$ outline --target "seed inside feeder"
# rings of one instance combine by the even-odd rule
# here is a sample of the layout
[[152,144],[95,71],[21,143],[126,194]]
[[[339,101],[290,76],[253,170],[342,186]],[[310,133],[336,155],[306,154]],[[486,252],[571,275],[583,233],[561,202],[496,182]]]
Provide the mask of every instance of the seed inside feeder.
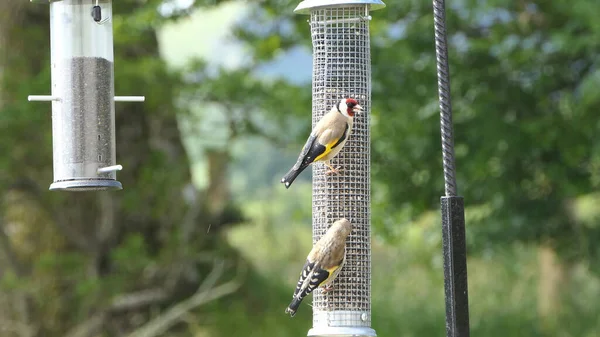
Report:
[[[84,167],[71,168],[76,172],[95,172],[96,168],[112,165],[115,157],[114,146],[111,142],[112,136],[101,136],[109,130],[114,133],[112,115],[114,91],[112,86],[113,68],[113,63],[106,59],[98,57],[74,57],[64,61],[61,65],[64,74],[62,112],[60,117],[65,123],[61,123],[65,138],[75,140],[63,148],[62,154],[64,163]],[[111,178],[112,173],[102,173],[99,177]],[[69,175],[75,173],[71,171]]]

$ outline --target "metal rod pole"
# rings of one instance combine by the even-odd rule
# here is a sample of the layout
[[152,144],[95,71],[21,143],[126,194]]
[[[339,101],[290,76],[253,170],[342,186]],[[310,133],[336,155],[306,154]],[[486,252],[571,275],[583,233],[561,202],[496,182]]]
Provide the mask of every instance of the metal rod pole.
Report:
[[444,272],[445,294],[446,318],[446,337],[469,337],[469,319],[466,247],[464,212],[464,203],[462,197],[452,196],[441,198],[443,252]]
[[436,52],[437,62],[438,90],[440,112],[443,164],[445,183],[445,196],[457,196],[457,190],[455,172],[454,146],[453,139],[452,112],[450,82],[448,58],[447,37],[445,17],[445,0],[433,0],[433,4],[435,35]]
[[446,316],[446,337],[470,337],[469,326],[468,290],[464,206],[464,199],[457,195],[456,173],[454,151],[450,81],[445,13],[445,0],[433,0],[433,7],[437,64],[438,87],[443,163],[445,186],[445,196],[441,198],[443,249],[445,294]]

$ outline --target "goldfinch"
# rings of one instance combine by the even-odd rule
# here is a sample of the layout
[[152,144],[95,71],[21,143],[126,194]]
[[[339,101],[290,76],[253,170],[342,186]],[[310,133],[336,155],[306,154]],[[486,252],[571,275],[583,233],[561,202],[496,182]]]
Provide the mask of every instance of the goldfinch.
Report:
[[324,293],[332,290],[332,282],[338,275],[345,263],[346,259],[346,240],[352,230],[352,225],[347,219],[343,218],[334,223],[318,241],[310,252],[304,265],[291,302],[285,311],[293,317],[305,297],[318,287],[322,287]]
[[319,120],[312,131],[295,164],[285,176],[281,179],[281,183],[284,183],[286,188],[289,188],[298,175],[310,165],[314,162],[322,162],[331,169],[325,173],[336,173],[340,170],[333,168],[330,164],[330,160],[338,154],[345,144],[351,132],[353,123],[353,118],[356,113],[360,113],[362,109],[357,100],[350,98],[344,98]]

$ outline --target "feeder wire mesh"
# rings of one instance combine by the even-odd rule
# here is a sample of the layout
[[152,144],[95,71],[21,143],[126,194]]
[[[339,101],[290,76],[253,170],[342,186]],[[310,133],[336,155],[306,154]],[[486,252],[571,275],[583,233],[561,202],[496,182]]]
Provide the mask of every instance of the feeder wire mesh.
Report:
[[333,284],[334,290],[326,294],[316,290],[313,295],[313,329],[325,327],[370,327],[371,319],[370,287],[371,283],[370,244],[370,141],[369,121],[371,84],[370,51],[368,5],[352,5],[348,6],[315,8],[311,11],[310,22],[313,47],[313,70],[312,123],[314,127],[321,117],[343,98],[350,97],[357,99],[364,109],[362,113],[355,116],[352,132],[344,148],[331,162],[332,166],[342,168],[339,174],[326,174],[327,166],[318,164],[313,166],[313,244],[317,241],[336,220],[344,217],[350,220],[354,228],[347,241],[347,262]]

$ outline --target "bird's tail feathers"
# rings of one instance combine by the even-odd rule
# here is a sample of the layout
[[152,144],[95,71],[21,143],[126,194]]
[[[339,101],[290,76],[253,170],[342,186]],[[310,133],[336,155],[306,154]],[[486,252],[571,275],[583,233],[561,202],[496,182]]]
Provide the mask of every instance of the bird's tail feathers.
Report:
[[284,183],[286,188],[289,189],[289,188],[298,176],[308,165],[304,166],[299,166],[301,167],[296,168],[296,164],[295,166],[291,168],[289,172],[281,179],[281,183]]
[[285,313],[291,314],[289,315],[292,317],[294,317],[303,299],[304,298],[300,298],[294,297],[294,298],[287,308],[286,307]]

